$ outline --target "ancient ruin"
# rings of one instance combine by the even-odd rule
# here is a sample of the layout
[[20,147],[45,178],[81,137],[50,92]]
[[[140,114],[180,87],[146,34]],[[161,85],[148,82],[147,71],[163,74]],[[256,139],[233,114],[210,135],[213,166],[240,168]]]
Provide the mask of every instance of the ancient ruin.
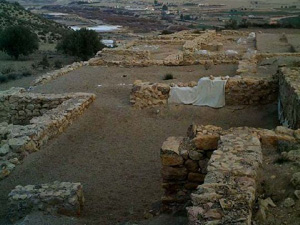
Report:
[[[263,185],[272,183],[271,176],[263,175],[265,170],[270,175],[271,164],[288,162],[291,168],[298,170],[300,138],[300,89],[299,49],[288,33],[284,38],[292,51],[276,51],[262,44],[266,38],[263,32],[256,31],[206,30],[208,31],[188,30],[165,35],[145,36],[135,40],[123,41],[118,48],[105,48],[89,61],[75,63],[35,79],[29,89],[14,88],[0,93],[0,166],[0,180],[9,176],[17,165],[21,164],[29,154],[39,150],[54,137],[61,133],[81,115],[94,100],[99,101],[93,109],[95,120],[85,117],[89,124],[83,129],[89,134],[78,141],[73,135],[63,137],[75,143],[73,148],[83,148],[71,154],[81,154],[79,158],[84,158],[86,154],[94,154],[86,161],[80,161],[77,171],[85,171],[77,177],[82,179],[94,169],[93,180],[100,179],[100,173],[108,171],[110,166],[114,167],[113,172],[104,178],[122,187],[128,185],[119,181],[128,180],[129,188],[144,179],[152,179],[149,173],[146,178],[141,175],[148,169],[145,165],[136,164],[142,159],[150,161],[148,165],[160,163],[154,170],[161,172],[161,186],[163,193],[160,201],[162,205],[157,212],[146,213],[145,217],[150,218],[166,212],[171,213],[184,212],[190,225],[205,224],[258,224],[262,221],[266,221],[268,208],[277,204],[288,209],[299,203],[299,172],[287,169],[292,179],[284,182],[290,185],[288,190],[273,202],[273,191],[279,191],[275,188],[269,190]],[[51,183],[18,185],[8,194],[8,213],[11,221],[16,221],[35,211],[44,211],[53,215],[60,214],[71,216],[77,216],[81,213],[84,200],[81,183],[87,185],[76,177],[72,181],[64,182],[64,179]],[[175,88],[185,91],[192,96],[194,90],[199,87],[202,78],[213,85],[218,81],[224,84],[223,96],[224,104],[213,112],[214,116],[210,117],[211,111],[199,112],[204,108],[188,104],[171,102],[172,92]],[[164,140],[165,135],[170,136],[162,144],[159,157],[157,147],[160,143],[154,143],[146,157],[138,155],[145,150],[143,143]],[[251,120],[253,113],[262,113],[262,120],[267,120],[269,116],[275,120],[267,126],[259,127],[263,122]],[[87,131],[95,125],[99,131],[108,124],[113,127],[111,133],[104,131],[100,134]],[[183,124],[194,122],[186,131],[176,127],[183,120],[181,116],[189,117]],[[122,142],[140,150],[136,155],[128,153]],[[162,129],[158,124],[167,119],[160,137],[155,140],[156,130]],[[94,94],[78,92],[68,94],[63,92],[76,89],[96,93]],[[151,182],[147,181],[138,187],[146,191]],[[130,174],[131,167],[139,169],[137,175]],[[78,147],[78,142],[85,142],[90,137],[87,145]],[[88,189],[94,191],[102,188],[97,185]],[[79,77],[81,81],[75,81],[73,86],[67,84]],[[111,162],[111,154],[120,160]],[[40,94],[50,93],[57,88],[59,94]],[[228,122],[220,114],[224,113],[224,107]],[[250,120],[252,126],[242,125]],[[124,129],[119,128],[119,123],[124,123]],[[112,95],[108,102],[102,99]],[[127,204],[115,206],[124,209]],[[180,137],[173,134],[188,133]],[[264,112],[269,106],[273,111]],[[236,122],[234,117],[244,118]],[[175,123],[169,129],[167,123]],[[98,209],[97,205],[92,205],[94,211]],[[133,206],[129,214],[135,214]],[[118,171],[122,171],[125,175],[119,176]],[[240,116],[233,112],[241,110]],[[67,162],[73,165],[73,158]],[[155,155],[154,160],[146,159]],[[164,75],[169,75],[170,79],[165,79]],[[157,195],[161,194],[157,185]],[[101,172],[97,171],[94,167],[100,168]],[[93,199],[94,192],[88,198]],[[203,123],[195,123],[194,119]],[[213,92],[209,97],[215,97]],[[124,117],[118,118],[124,112]],[[95,80],[89,81],[90,76]],[[90,162],[94,163],[90,169]],[[150,70],[153,76],[148,75]]]

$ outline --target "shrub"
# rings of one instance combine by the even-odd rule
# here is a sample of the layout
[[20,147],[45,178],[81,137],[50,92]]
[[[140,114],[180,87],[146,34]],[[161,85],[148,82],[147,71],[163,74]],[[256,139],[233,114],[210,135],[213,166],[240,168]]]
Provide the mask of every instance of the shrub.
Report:
[[48,57],[45,55],[42,60],[42,61],[39,62],[39,65],[43,67],[43,69],[49,68],[50,66],[50,64],[48,60]]
[[0,34],[0,49],[16,59],[18,59],[20,55],[22,55],[26,56],[32,53],[36,50],[37,50],[39,46],[38,43],[38,39],[37,35],[27,28],[22,26],[11,26],[3,30]]
[[8,77],[6,75],[0,74],[0,83],[4,83],[8,81]]
[[105,47],[105,45],[101,43],[101,39],[98,35],[98,33],[92,30],[88,30],[84,28],[82,28],[82,29],[68,33],[57,46],[57,50],[59,50],[66,54],[73,56],[76,56],[82,59],[82,60],[86,60],[95,55],[97,52]]
[[161,35],[164,35],[173,34],[174,32],[167,30],[163,30],[161,33]]
[[170,80],[174,79],[173,74],[169,73],[168,73],[164,76],[163,80]]
[[2,67],[1,73],[3,74],[7,74],[15,72],[15,69],[12,67],[4,67],[3,69]]
[[22,76],[27,77],[32,75],[32,72],[28,70],[22,72]]
[[238,24],[237,20],[231,19],[230,20],[226,22],[225,27],[227,29],[238,29]]
[[56,60],[54,63],[54,67],[58,69],[62,68],[62,66],[63,66],[61,61],[60,60]]
[[8,80],[15,80],[19,78],[19,75],[16,73],[11,73],[7,75]]

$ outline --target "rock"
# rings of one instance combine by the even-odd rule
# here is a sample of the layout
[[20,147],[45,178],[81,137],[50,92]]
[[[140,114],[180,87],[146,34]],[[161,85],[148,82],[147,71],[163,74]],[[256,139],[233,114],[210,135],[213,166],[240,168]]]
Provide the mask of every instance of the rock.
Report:
[[300,162],[300,149],[298,150],[294,150],[287,152],[282,152],[282,157],[290,161],[296,162]]
[[204,156],[203,156],[202,152],[197,151],[193,150],[189,152],[189,156],[191,159],[196,161],[197,160],[203,159]]
[[24,136],[22,137],[9,139],[8,143],[13,152],[21,152],[25,146],[26,144],[30,139],[28,136]]
[[300,140],[300,129],[298,129],[294,131],[294,137],[298,140]]
[[199,184],[204,182],[205,176],[204,174],[196,173],[191,172],[191,173],[188,174],[188,180],[192,182],[199,183]]
[[291,198],[286,198],[283,203],[282,206],[286,208],[289,208],[295,205],[295,201]]
[[197,161],[194,161],[189,159],[185,161],[185,167],[190,171],[194,172],[198,172],[199,168]]
[[283,126],[279,126],[275,128],[275,133],[277,134],[281,134],[285,135],[292,136],[294,135],[294,131],[291,129],[287,128]]
[[0,156],[4,156],[9,153],[9,151],[10,149],[8,144],[4,144],[4,145],[0,147]]
[[8,176],[12,171],[15,167],[16,166],[8,161],[0,161],[0,180],[1,180]]
[[294,193],[298,200],[299,199],[300,201],[300,190],[295,190],[295,192]]
[[162,148],[161,149],[161,157],[162,165],[167,166],[171,166],[182,165],[184,161],[182,157],[180,155],[179,148],[182,142],[183,138],[182,137],[176,138],[178,137],[169,137],[163,144]]
[[187,169],[183,167],[179,168],[169,167],[168,166],[164,166],[161,171],[163,179],[170,180],[184,180],[186,178],[187,174]]
[[294,173],[292,177],[291,182],[296,189],[300,189],[300,172],[296,172],[298,173]]
[[216,150],[218,147],[218,142],[220,138],[220,136],[216,134],[210,135],[206,135],[198,134],[193,140],[193,142],[197,149],[202,150]]

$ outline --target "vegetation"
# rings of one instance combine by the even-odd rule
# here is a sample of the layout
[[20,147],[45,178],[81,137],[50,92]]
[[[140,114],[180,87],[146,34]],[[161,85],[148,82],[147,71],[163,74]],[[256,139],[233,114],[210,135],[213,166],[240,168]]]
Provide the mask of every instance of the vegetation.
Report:
[[163,79],[164,80],[170,80],[174,79],[174,78],[173,74],[169,73],[165,74],[165,75]]
[[1,32],[0,35],[0,49],[17,60],[18,59],[20,55],[22,55],[26,56],[32,53],[36,50],[38,50],[39,44],[38,38],[37,35],[27,28],[22,26],[11,26],[13,27],[8,27]]
[[73,31],[68,33],[57,46],[57,49],[62,52],[69,55],[78,57],[82,59],[82,60],[86,60],[95,55],[97,52],[105,47],[105,45],[101,43],[101,39],[98,34],[97,32],[83,28],[77,31]]
[[49,41],[58,41],[61,37],[68,29],[67,27],[61,24],[46,19],[38,15],[34,14],[27,10],[17,3],[10,3],[4,0],[0,0],[0,28],[4,28],[18,25],[26,27],[37,33],[40,39],[44,41],[44,42]]
[[19,79],[23,77],[27,77],[32,75],[32,72],[24,68],[20,69],[23,71],[14,71],[16,70],[12,67],[4,67],[0,72],[0,83],[4,83],[10,81],[10,80],[14,80]]

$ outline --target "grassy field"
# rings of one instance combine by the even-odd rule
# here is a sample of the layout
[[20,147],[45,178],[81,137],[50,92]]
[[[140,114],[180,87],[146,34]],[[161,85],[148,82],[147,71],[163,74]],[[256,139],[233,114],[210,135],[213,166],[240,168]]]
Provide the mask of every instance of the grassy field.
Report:
[[[57,69],[65,65],[70,64],[75,61],[74,57],[67,56],[57,52],[55,48],[56,44],[42,43],[38,51],[28,56],[21,56],[18,61],[3,52],[0,51],[0,83],[4,83],[9,82],[12,80],[21,79],[25,77],[32,76],[36,76],[47,72],[53,70]],[[47,58],[47,60],[44,59]]]

